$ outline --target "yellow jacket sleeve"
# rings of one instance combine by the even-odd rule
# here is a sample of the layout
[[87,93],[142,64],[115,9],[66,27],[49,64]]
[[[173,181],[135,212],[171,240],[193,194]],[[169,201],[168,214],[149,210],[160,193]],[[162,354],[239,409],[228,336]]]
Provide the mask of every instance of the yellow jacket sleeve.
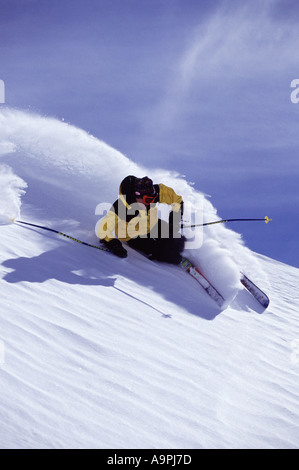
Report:
[[159,201],[160,203],[164,203],[172,206],[172,210],[175,212],[179,212],[181,208],[181,205],[183,201],[182,196],[178,195],[173,189],[163,184],[159,184]]

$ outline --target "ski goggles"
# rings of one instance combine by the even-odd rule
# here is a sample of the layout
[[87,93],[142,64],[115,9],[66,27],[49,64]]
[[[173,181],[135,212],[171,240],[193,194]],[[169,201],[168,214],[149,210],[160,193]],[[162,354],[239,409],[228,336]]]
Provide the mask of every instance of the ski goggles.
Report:
[[135,192],[135,194],[138,198],[143,200],[143,202],[145,205],[149,205],[156,202],[157,198],[157,194],[153,195],[154,196],[144,195],[142,196],[139,192]]

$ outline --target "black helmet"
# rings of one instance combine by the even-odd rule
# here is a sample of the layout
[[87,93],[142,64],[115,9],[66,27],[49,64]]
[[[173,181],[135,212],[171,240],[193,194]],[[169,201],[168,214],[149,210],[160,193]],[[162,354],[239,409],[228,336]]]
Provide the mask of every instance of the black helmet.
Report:
[[136,178],[135,181],[135,195],[142,196],[154,196],[156,195],[156,191],[154,187],[153,182],[149,177],[146,176],[142,178]]

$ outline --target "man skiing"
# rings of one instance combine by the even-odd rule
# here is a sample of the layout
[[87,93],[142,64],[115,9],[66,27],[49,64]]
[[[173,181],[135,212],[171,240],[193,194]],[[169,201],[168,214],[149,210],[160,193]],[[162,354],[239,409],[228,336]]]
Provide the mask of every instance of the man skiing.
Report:
[[[101,221],[97,233],[100,241],[116,255],[122,258],[127,257],[127,251],[121,243],[126,242],[131,247],[144,253],[148,258],[178,265],[182,261],[181,253],[184,248],[185,239],[180,234],[181,219],[183,212],[183,199],[171,188],[163,184],[156,184],[148,177],[138,178],[130,174],[121,182],[119,190],[119,197],[114,203],[106,215]],[[158,217],[157,203],[164,203],[171,206],[168,223]]]

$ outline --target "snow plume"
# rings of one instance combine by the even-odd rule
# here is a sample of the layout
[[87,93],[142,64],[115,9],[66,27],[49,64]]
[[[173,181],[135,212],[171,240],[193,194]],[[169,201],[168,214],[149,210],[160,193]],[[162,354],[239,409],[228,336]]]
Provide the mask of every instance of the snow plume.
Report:
[[[119,182],[126,176],[132,174],[139,177],[147,175],[157,183],[163,183],[174,188],[177,193],[183,196],[188,220],[191,224],[218,220],[217,211],[206,197],[198,191],[180,175],[164,170],[150,170],[136,164],[118,151],[81,129],[53,118],[49,118],[13,109],[5,108],[0,111],[0,146],[9,153],[3,160],[17,170],[18,175],[26,181],[29,189],[26,195],[26,207],[34,208],[29,214],[31,221],[34,213],[38,221],[51,224],[63,232],[72,229],[73,235],[95,243],[95,227],[100,217],[94,213],[99,203],[113,203],[118,195]],[[186,245],[185,255],[190,258],[205,271],[207,276],[211,276],[219,289],[224,288],[226,297],[233,297],[238,281],[240,264],[245,268],[254,264],[252,253],[244,247],[240,235],[221,224],[214,226],[194,229],[190,243]],[[6,169],[4,173],[14,184],[14,210],[10,209],[9,216],[13,217],[18,214],[19,207],[21,182]]]
[[20,216],[21,200],[21,196],[25,193],[24,189],[28,186],[21,178],[14,174],[13,170],[9,166],[5,164],[1,164],[0,167],[0,223],[3,224],[11,223],[14,219]]

